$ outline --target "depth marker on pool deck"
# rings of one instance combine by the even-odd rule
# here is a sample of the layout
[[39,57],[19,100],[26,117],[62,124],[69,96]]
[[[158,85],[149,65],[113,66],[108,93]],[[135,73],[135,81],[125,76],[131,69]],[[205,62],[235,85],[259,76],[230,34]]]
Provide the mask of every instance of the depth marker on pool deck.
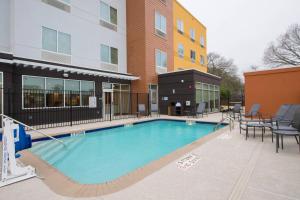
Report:
[[200,159],[200,157],[199,156],[194,154],[190,154],[176,162],[178,168],[184,171],[186,171],[196,164]]

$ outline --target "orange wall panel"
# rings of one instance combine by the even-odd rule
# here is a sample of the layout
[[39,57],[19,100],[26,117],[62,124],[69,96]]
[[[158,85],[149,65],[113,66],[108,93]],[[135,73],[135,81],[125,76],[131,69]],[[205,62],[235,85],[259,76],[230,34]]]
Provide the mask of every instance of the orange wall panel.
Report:
[[245,98],[246,112],[248,112],[253,103],[257,103],[261,104],[261,112],[263,116],[267,117],[275,115],[280,105],[285,104],[300,104],[300,67],[295,67],[293,68],[286,68],[270,70],[254,72],[245,73]]

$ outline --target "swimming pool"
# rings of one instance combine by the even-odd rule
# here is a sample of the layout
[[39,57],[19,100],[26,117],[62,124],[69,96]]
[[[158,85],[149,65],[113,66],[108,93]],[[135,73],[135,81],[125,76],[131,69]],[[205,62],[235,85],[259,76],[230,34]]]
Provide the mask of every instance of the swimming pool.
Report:
[[71,137],[66,137],[61,139],[67,144],[67,149],[55,142],[51,141],[40,142],[34,145],[30,151],[57,169],[72,180],[80,184],[100,184],[114,180],[163,157],[164,156],[213,132],[215,124],[207,123],[197,123],[193,125],[189,125],[182,121],[157,120],[149,122],[137,124],[127,127],[124,126],[110,129],[95,131],[88,134]]

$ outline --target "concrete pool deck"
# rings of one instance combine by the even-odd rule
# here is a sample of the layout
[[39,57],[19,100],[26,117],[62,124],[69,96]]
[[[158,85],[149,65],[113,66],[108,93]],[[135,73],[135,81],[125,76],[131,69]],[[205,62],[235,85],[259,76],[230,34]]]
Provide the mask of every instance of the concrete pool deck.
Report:
[[[113,194],[90,198],[79,198],[82,199],[100,199],[109,200],[128,199],[132,200],[137,199],[198,199],[259,199],[273,199],[277,200],[290,199],[300,199],[300,154],[296,142],[294,138],[286,138],[284,141],[285,146],[284,151],[280,150],[278,155],[275,152],[275,144],[271,142],[271,138],[268,133],[263,144],[258,133],[256,138],[250,137],[246,142],[244,134],[240,135],[237,123],[232,133],[228,130],[221,135],[192,150],[180,158],[193,153],[201,159],[193,166],[185,171],[179,169],[176,161],[173,161],[162,168],[129,187]],[[47,200],[58,199],[73,199],[59,195],[54,192],[41,180],[37,178],[33,179],[2,188],[0,188],[0,200],[19,199],[28,199],[32,200],[39,199]],[[221,114],[212,114],[200,120],[217,122],[221,119]]]

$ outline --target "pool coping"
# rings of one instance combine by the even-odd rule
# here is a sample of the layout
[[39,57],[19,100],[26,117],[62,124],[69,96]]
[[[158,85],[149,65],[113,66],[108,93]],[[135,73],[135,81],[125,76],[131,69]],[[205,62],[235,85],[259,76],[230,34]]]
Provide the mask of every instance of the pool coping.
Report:
[[[64,196],[77,198],[84,197],[93,197],[102,196],[114,193],[122,190],[142,180],[146,177],[157,171],[180,158],[186,154],[197,148],[203,144],[215,138],[230,129],[226,126],[193,142],[180,148],[165,156],[164,156],[157,160],[153,161],[148,164],[125,175],[120,177],[115,180],[100,184],[81,184],[76,182],[72,180],[57,169],[52,166],[37,156],[32,153],[28,150],[22,152],[21,160],[24,164],[33,166],[36,168],[38,175],[43,177],[43,182],[54,192],[60,195]],[[138,124],[157,120],[157,119],[146,121],[134,123],[132,124]],[[198,121],[194,121],[201,123],[217,123],[212,122]],[[113,128],[120,127],[124,126],[126,124],[111,127]],[[110,127],[105,127],[93,131],[106,129],[110,128]],[[159,120],[170,120],[168,119],[158,119]],[[185,120],[174,120],[177,121],[187,121]]]

